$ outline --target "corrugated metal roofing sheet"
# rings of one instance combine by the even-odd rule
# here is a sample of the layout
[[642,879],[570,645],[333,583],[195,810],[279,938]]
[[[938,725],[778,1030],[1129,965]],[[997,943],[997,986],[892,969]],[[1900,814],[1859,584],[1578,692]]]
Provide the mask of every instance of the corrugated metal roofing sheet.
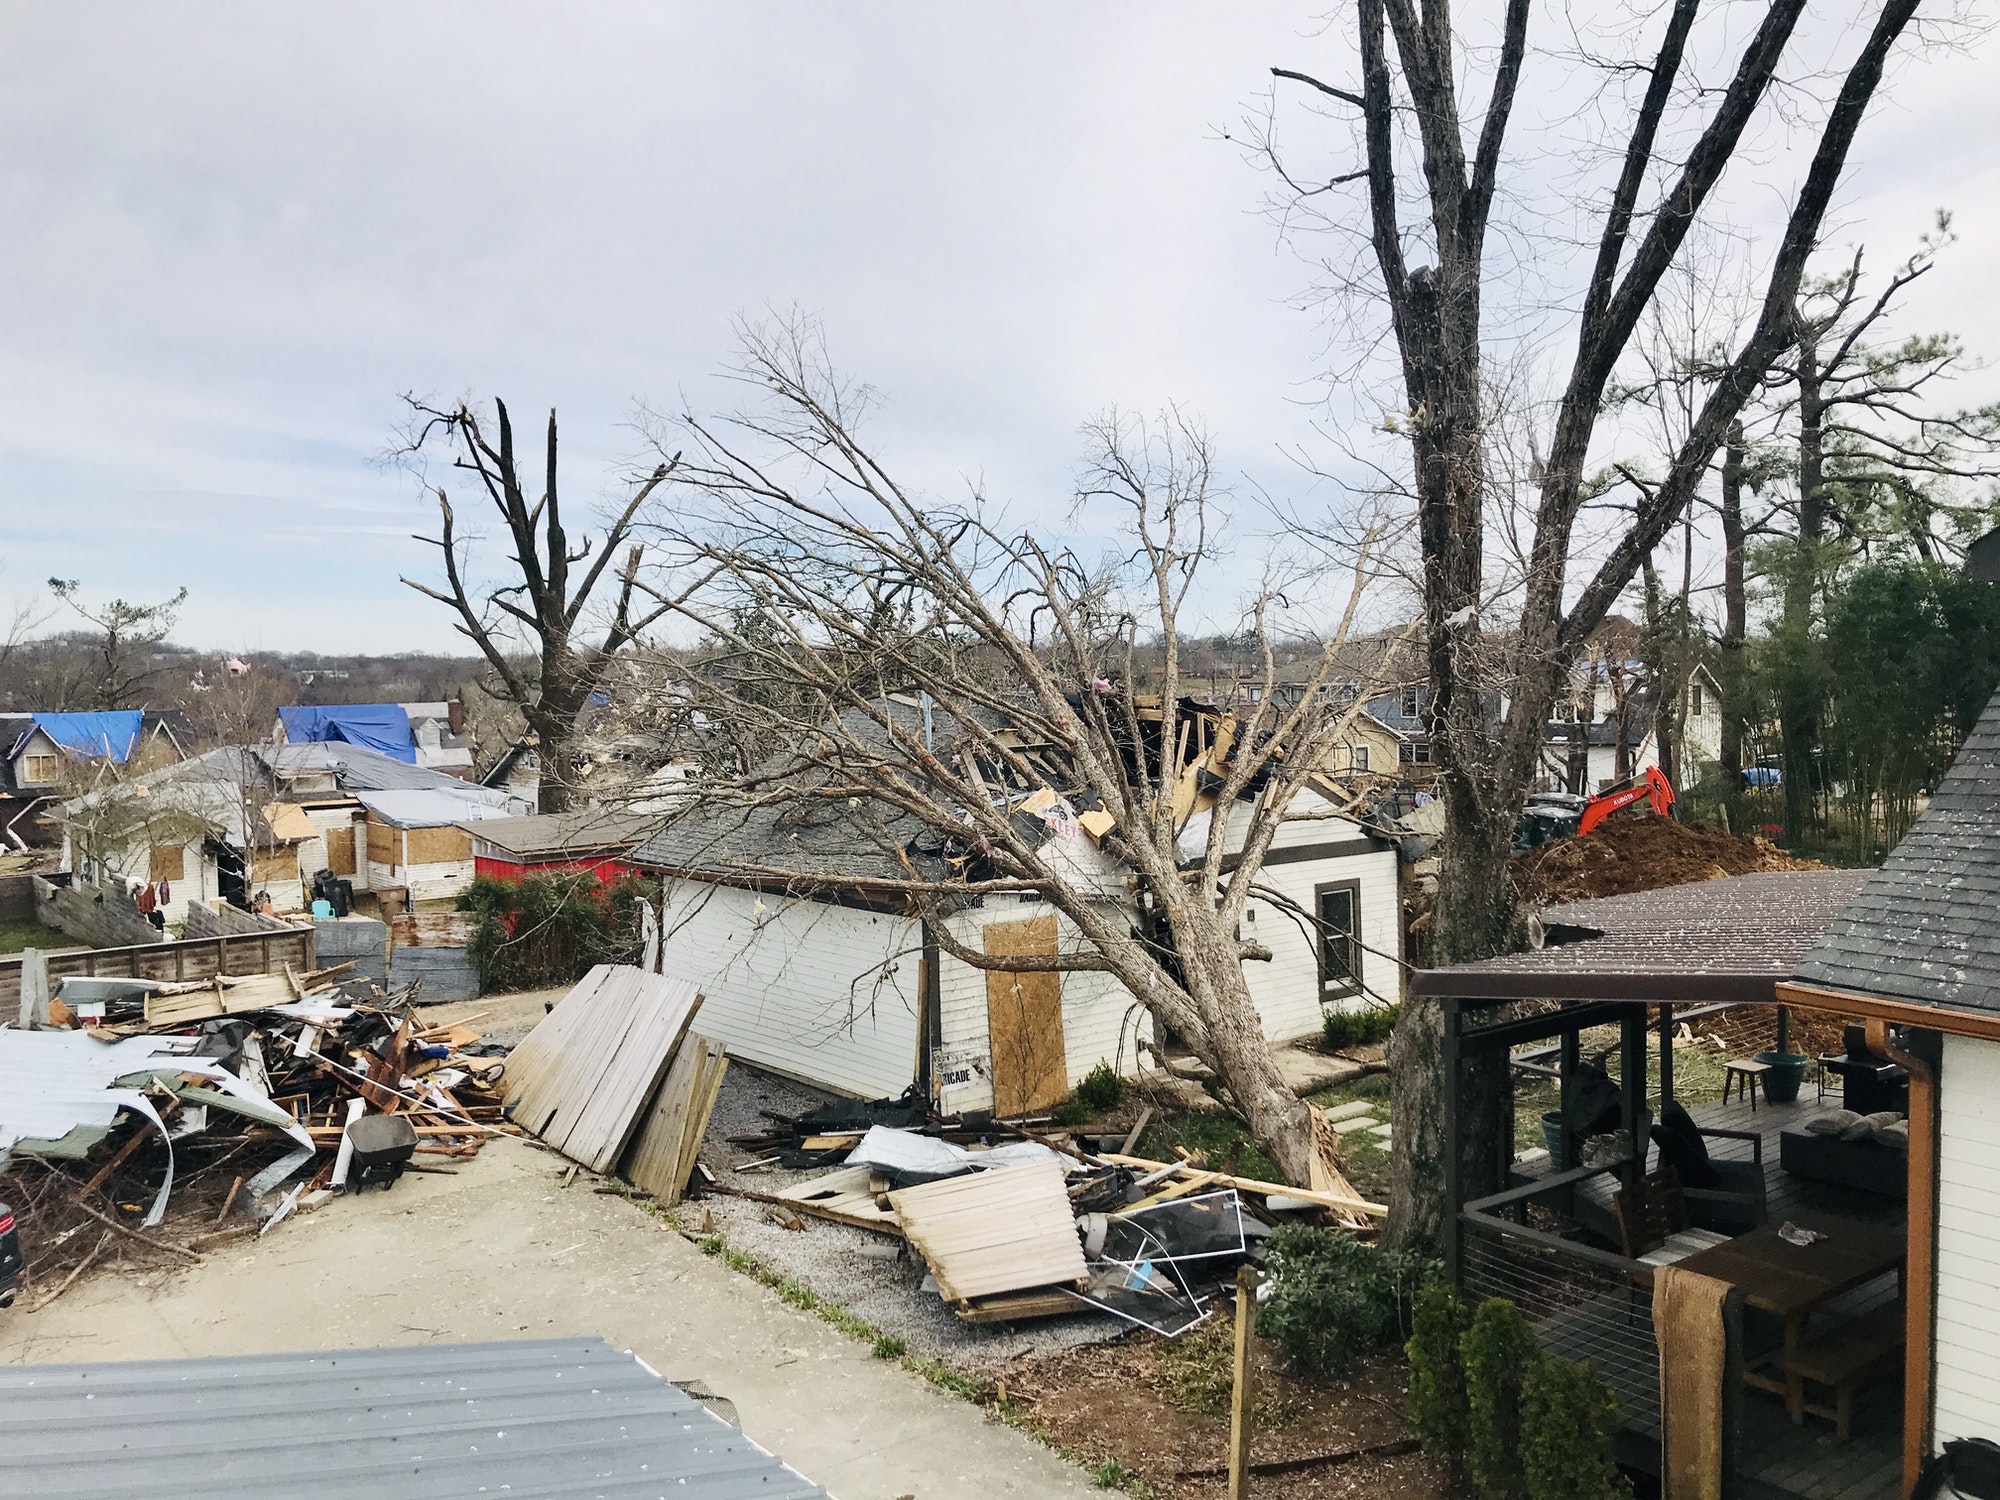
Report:
[[163,1493],[352,1500],[505,1496],[509,1500],[657,1500],[826,1500],[824,1492],[637,1361],[598,1339],[566,1339],[121,1363],[0,1366],[0,1495],[69,1500],[154,1500]]

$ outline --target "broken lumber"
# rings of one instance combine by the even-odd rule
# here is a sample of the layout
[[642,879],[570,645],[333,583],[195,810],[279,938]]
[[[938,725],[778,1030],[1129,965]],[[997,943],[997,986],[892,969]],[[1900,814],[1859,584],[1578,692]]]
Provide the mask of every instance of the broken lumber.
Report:
[[[1311,1190],[1286,1184],[1217,1173],[1213,1184],[1259,1195],[1277,1194],[1336,1210],[1364,1213],[1378,1218],[1387,1216],[1388,1207],[1353,1196]],[[1117,1153],[1106,1153],[1098,1159],[1116,1165],[1130,1167],[1146,1172],[1159,1171],[1191,1172],[1200,1170],[1184,1162],[1168,1163]]]

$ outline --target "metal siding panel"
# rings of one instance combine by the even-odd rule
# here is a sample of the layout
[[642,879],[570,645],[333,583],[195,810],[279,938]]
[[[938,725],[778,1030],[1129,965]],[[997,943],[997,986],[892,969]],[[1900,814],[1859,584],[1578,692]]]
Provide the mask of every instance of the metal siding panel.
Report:
[[2000,1124],[2000,1043],[1946,1035],[1940,1089],[1939,1194],[1937,1266],[1934,1423],[1938,1444],[1956,1437],[1992,1436],[1993,1413],[2000,1410],[2000,1343],[1974,1331],[2000,1329],[2000,1289],[1987,1254],[1966,1254],[1968,1245],[1983,1248],[1993,1239],[2000,1208],[2000,1162],[1989,1143]]

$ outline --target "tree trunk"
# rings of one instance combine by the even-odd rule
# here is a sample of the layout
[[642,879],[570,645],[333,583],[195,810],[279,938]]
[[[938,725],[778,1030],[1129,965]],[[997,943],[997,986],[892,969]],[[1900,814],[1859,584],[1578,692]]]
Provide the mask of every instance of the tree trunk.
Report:
[[1824,530],[1824,437],[1825,403],[1817,352],[1817,330],[1802,318],[1798,319],[1799,448],[1797,552],[1785,588],[1781,628],[1785,658],[1779,709],[1783,760],[1783,837],[1794,848],[1804,839],[1815,781],[1813,754],[1818,728],[1817,697],[1811,665],[1811,630]]
[[1746,552],[1742,502],[1744,463],[1744,435],[1740,421],[1731,425],[1721,473],[1721,520],[1724,542],[1724,620],[1720,646],[1719,676],[1722,693],[1720,759],[1730,829],[1742,833],[1743,754],[1747,713],[1747,676],[1745,659],[1747,632]]
[[1659,572],[1650,554],[1643,564],[1644,593],[1646,620],[1644,666],[1652,686],[1652,717],[1658,767],[1672,785],[1679,786],[1678,747],[1676,713],[1678,698],[1671,661],[1678,658],[1679,653],[1670,649],[1665,637],[1667,631]]

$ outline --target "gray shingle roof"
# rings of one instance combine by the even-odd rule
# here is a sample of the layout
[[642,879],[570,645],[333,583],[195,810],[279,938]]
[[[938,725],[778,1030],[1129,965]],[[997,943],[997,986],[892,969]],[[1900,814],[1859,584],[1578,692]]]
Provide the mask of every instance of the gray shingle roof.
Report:
[[1996,694],[1974,727],[1949,772],[1940,781],[1928,807],[1797,970],[1800,980],[1827,987],[1968,1010],[2000,1012],[2000,694]]
[[[836,885],[856,880],[907,880],[911,875],[896,851],[918,844],[911,860],[920,874],[935,877],[943,871],[941,861],[921,849],[933,841],[919,820],[896,812],[878,799],[863,797],[854,807],[839,799],[817,800],[798,796],[798,788],[826,784],[830,776],[814,766],[789,766],[785,756],[760,767],[759,775],[784,788],[774,802],[748,803],[708,798],[677,812],[632,854],[633,863],[650,868],[759,883],[780,876]],[[843,735],[862,742],[880,742],[880,730],[865,715],[850,710],[841,715]],[[942,707],[932,707],[930,733],[941,751],[959,735],[956,720]],[[891,712],[901,726],[920,736],[924,731],[920,709],[892,701]]]
[[595,1338],[139,1362],[0,1366],[0,1494],[81,1500],[149,1500],[166,1492],[231,1497],[372,1500],[403,1496],[462,1497],[730,1500],[826,1500],[825,1493],[639,1362]]

